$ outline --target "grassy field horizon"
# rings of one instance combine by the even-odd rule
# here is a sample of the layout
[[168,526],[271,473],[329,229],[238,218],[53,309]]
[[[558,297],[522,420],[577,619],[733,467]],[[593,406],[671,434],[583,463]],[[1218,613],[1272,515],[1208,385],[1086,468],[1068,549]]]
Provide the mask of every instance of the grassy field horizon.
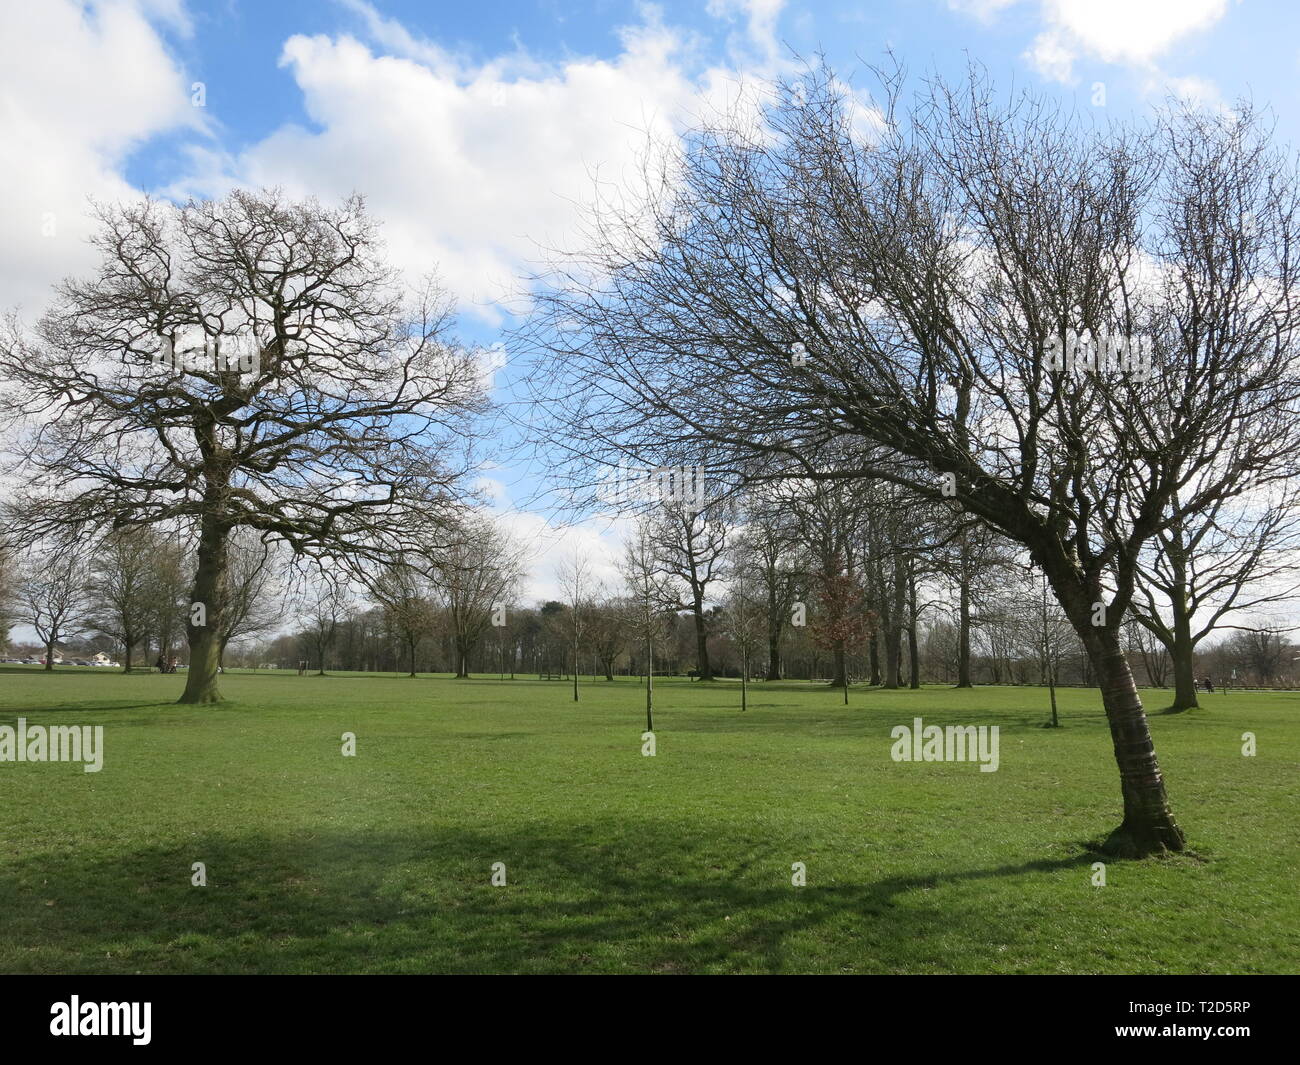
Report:
[[[1061,689],[1062,729],[1046,729],[1047,691],[1034,687],[854,689],[845,707],[839,690],[799,681],[751,684],[749,711],[739,711],[739,683],[656,679],[656,756],[643,757],[644,693],[635,677],[581,682],[581,702],[557,680],[229,671],[222,679],[223,705],[175,706],[185,677],[10,666],[0,671],[0,725],[104,725],[104,769],[86,774],[80,765],[1,762],[0,971],[13,973],[394,972],[1300,973],[1300,906],[1294,880],[1300,852],[1300,693],[1213,693],[1199,710],[1163,715],[1160,689],[1142,692],[1174,808],[1191,850],[1169,859],[1106,863],[1106,886],[1094,886],[1095,845],[1119,822],[1119,782],[1098,692]],[[1002,742],[998,772],[982,773],[973,762],[893,762],[890,730],[920,717],[932,725],[998,725]],[[206,864],[207,887],[191,886],[193,862]],[[356,733],[356,757],[342,757],[343,732]],[[1244,731],[1256,734],[1257,755],[1242,757]],[[794,862],[806,866],[806,887],[791,883]],[[492,884],[495,865],[504,863],[505,886]]]

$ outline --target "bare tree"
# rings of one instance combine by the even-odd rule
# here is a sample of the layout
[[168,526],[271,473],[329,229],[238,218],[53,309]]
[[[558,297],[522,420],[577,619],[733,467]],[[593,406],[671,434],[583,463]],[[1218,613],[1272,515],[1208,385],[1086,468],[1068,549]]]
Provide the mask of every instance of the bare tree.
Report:
[[571,557],[562,561],[557,568],[557,576],[569,609],[566,617],[573,664],[573,701],[579,701],[578,673],[581,644],[590,626],[595,586],[590,561],[585,557],[575,552]]
[[[789,503],[801,535],[808,547],[810,569],[805,588],[824,590],[827,582],[845,575],[854,581],[863,584],[865,525],[868,519],[868,499],[863,485],[812,482],[794,494]],[[833,655],[833,671],[830,681],[830,687],[845,687],[848,682],[848,666],[845,647],[840,641],[825,646]],[[874,655],[876,631],[869,635]],[[872,669],[871,682],[877,683],[876,669]]]
[[1014,622],[1020,646],[1028,650],[1038,661],[1039,683],[1048,686],[1050,707],[1049,727],[1060,727],[1056,689],[1059,683],[1061,665],[1065,658],[1079,647],[1079,640],[1072,625],[1051,593],[1045,576],[1032,571],[1015,573],[1006,568],[1003,577],[1009,582],[1008,593],[1015,605]]
[[348,606],[345,590],[340,586],[334,575],[323,574],[308,586],[304,593],[304,617],[306,624],[299,637],[300,641],[316,659],[318,666],[317,676],[327,676],[327,664],[326,655],[336,642],[340,624],[347,614]]
[[791,621],[794,604],[806,593],[808,563],[792,511],[781,501],[773,499],[753,504],[741,535],[741,550],[737,551],[733,566],[733,573],[746,569],[760,589],[766,604],[767,632],[767,662],[766,679],[772,682],[782,678],[782,642],[785,631]]
[[935,500],[946,498],[1029,551],[1083,642],[1101,688],[1120,779],[1124,819],[1103,846],[1121,857],[1183,849],[1147,722],[1119,637],[1143,547],[1175,518],[1237,493],[1242,480],[1297,449],[1297,237],[1295,166],[1272,150],[1254,115],[1169,109],[1144,126],[1089,128],[1085,119],[1028,96],[1004,106],[977,74],[955,89],[933,79],[909,110],[893,75],[882,78],[876,122],[865,136],[860,102],[827,70],[816,69],[764,111],[705,125],[651,177],[649,196],[622,210],[607,198],[592,225],[598,246],[578,263],[559,259],[526,337],[547,352],[556,440],[578,425],[582,442],[558,453],[577,469],[648,451],[705,468],[712,484],[734,487],[781,478],[893,482]]
[[[752,657],[762,646],[768,635],[769,613],[765,594],[744,557],[737,557],[732,564],[730,586],[722,608],[723,627],[741,656],[741,712],[747,711],[747,693]],[[736,553],[741,556],[747,555],[747,549],[743,545]]]
[[229,562],[224,585],[223,626],[219,634],[220,640],[219,660],[223,660],[226,647],[232,642],[260,634],[273,628],[281,618],[280,607],[271,600],[275,587],[274,544],[243,527],[232,532],[229,547]]
[[401,563],[384,567],[367,584],[369,591],[380,604],[386,622],[406,646],[410,678],[416,676],[416,652],[420,642],[433,633],[437,627],[431,590],[418,569]]
[[1148,628],[1142,625],[1135,616],[1124,623],[1129,635],[1129,652],[1136,651],[1142,662],[1144,671],[1150,685],[1161,688],[1166,688],[1172,666],[1169,651],[1162,641]]
[[429,558],[433,565],[435,591],[446,610],[455,646],[457,678],[468,678],[469,659],[492,621],[494,610],[501,609],[511,600],[523,574],[524,550],[504,528],[487,516],[477,516],[465,522],[452,538],[452,542],[438,554]]
[[185,546],[178,536],[159,535],[155,532],[156,556],[150,572],[146,589],[147,613],[146,617],[147,635],[153,638],[159,657],[165,662],[171,657],[172,649],[183,633],[187,613],[186,596],[191,580]]
[[450,305],[430,282],[409,307],[395,276],[384,264],[375,228],[356,195],[337,208],[288,201],[278,192],[236,191],[220,201],[192,201],[180,207],[158,202],[99,208],[101,267],[92,278],[58,285],[54,304],[32,333],[13,319],[0,339],[0,373],[13,385],[0,411],[24,427],[13,445],[22,469],[55,475],[70,487],[37,507],[20,498],[4,524],[8,538],[27,543],[48,533],[185,522],[196,530],[196,557],[190,601],[201,606],[187,625],[191,665],[181,703],[218,702],[217,674],[227,606],[224,596],[232,530],[248,527],[306,557],[392,559],[411,531],[454,512],[469,415],[482,404],[483,378],[474,355],[449,341]]
[[603,670],[606,681],[613,681],[614,664],[627,643],[629,618],[632,611],[629,601],[614,595],[602,587],[592,613],[592,643],[594,652]]
[[643,516],[637,520],[633,534],[624,545],[624,554],[620,568],[629,592],[630,606],[628,617],[628,627],[634,638],[645,648],[646,656],[646,730],[653,730],[653,678],[655,645],[664,637],[663,604],[673,598],[660,568],[651,520]]
[[[848,655],[856,650],[872,636],[876,627],[876,616],[865,606],[866,595],[860,584],[849,571],[838,568],[823,575],[819,582],[818,609],[811,627],[813,637],[819,646],[836,651],[839,661],[847,661]],[[842,684],[845,706],[849,701],[850,677],[846,668]]]
[[115,640],[123,649],[123,673],[131,672],[133,651],[147,634],[153,605],[150,597],[154,570],[160,555],[160,538],[149,529],[112,531],[96,543],[90,564],[87,591],[91,624],[95,630]]
[[89,575],[86,558],[65,548],[55,557],[36,557],[31,560],[20,590],[21,618],[33,626],[45,650],[45,671],[52,671],[56,645],[62,640],[80,633],[88,623],[89,602],[86,591]]
[[698,509],[683,501],[669,500],[654,512],[650,532],[657,562],[661,571],[670,580],[661,584],[664,589],[680,589],[681,593],[668,601],[674,609],[690,610],[695,632],[697,675],[702,682],[714,679],[708,651],[708,627],[705,607],[711,586],[724,576],[728,537],[735,522],[726,508],[719,505]]
[[1175,686],[1173,710],[1183,710],[1198,706],[1193,659],[1199,643],[1221,626],[1229,613],[1254,610],[1295,597],[1295,550],[1300,544],[1300,490],[1288,482],[1294,459],[1282,457],[1282,473],[1271,470],[1253,483],[1263,486],[1262,495],[1220,496],[1195,512],[1183,513],[1175,498],[1176,517],[1156,535],[1151,548],[1139,555],[1138,590],[1132,609],[1136,619],[1162,644],[1172,661]]
[[1233,633],[1227,641],[1229,655],[1235,655],[1260,687],[1272,686],[1284,662],[1292,657],[1294,650],[1280,628],[1261,621],[1255,628],[1243,629]]

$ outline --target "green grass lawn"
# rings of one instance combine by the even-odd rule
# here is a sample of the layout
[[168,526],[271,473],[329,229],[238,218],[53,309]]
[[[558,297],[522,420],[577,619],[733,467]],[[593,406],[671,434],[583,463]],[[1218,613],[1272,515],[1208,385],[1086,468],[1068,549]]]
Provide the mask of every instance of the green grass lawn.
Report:
[[[1093,887],[1089,848],[1119,822],[1119,781],[1097,692],[1062,691],[1063,729],[1045,730],[1046,691],[1030,688],[855,690],[846,708],[839,692],[798,682],[754,686],[744,715],[736,683],[657,682],[657,756],[642,757],[643,695],[634,681],[584,682],[579,705],[563,682],[364,676],[224,675],[227,703],[211,709],[173,706],[185,677],[9,667],[0,673],[0,723],[104,725],[104,770],[88,775],[79,764],[0,764],[0,971],[30,973],[419,972],[1300,973],[1300,694],[1207,695],[1205,709],[1150,719],[1173,805],[1193,852],[1173,858],[1108,864],[1106,887]],[[1001,769],[982,774],[973,763],[893,763],[889,729],[918,715],[928,723],[1000,725]],[[191,864],[206,862],[208,887],[191,887]],[[1241,756],[1241,733],[1257,734],[1258,756]],[[358,756],[341,757],[343,732],[357,734]],[[806,863],[807,887],[792,886],[792,862]],[[494,862],[506,864],[506,886],[491,885]],[[1158,711],[1168,694],[1146,692],[1147,706]]]

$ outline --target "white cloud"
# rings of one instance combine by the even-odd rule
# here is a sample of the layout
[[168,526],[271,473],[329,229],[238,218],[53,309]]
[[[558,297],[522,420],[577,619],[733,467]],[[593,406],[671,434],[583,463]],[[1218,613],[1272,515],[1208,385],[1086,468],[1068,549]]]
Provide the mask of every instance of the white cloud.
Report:
[[1216,84],[1210,80],[1194,76],[1178,77],[1158,75],[1153,75],[1145,85],[1145,91],[1150,95],[1168,93],[1201,108],[1225,108],[1226,105]]
[[[1075,62],[1086,56],[1106,63],[1154,69],[1156,59],[1181,39],[1214,26],[1227,12],[1228,0],[1039,0],[1039,15],[1043,28],[1023,55],[1045,79],[1071,84]],[[948,8],[988,24],[1021,0],[947,0]]]
[[[739,16],[745,18],[747,43],[768,66],[778,62],[781,47],[777,35],[776,25],[786,0],[708,0],[706,11],[712,17],[729,19]],[[734,55],[743,55],[745,51],[733,41],[732,50]]]
[[557,575],[560,565],[577,557],[589,562],[593,583],[601,584],[610,595],[623,595],[623,582],[617,566],[632,525],[631,519],[620,519],[610,522],[591,520],[579,525],[552,524],[536,513],[511,509],[494,510],[494,518],[529,549],[528,572],[519,594],[519,603],[530,606],[549,600],[563,600],[563,590]]
[[1179,40],[1214,25],[1226,13],[1228,0],[1144,0],[1140,4],[1129,0],[1043,0],[1042,13],[1045,28],[1034,41],[1026,55],[1037,70],[1048,79],[1064,82],[1072,80],[1073,63],[1084,54],[1110,64],[1152,67],[1156,59]]
[[193,156],[197,171],[171,191],[213,194],[233,184],[282,186],[291,194],[337,199],[356,189],[365,192],[372,213],[385,221],[385,235],[393,261],[415,275],[436,269],[460,299],[462,311],[495,322],[498,303],[517,291],[519,276],[541,257],[541,246],[565,245],[577,230],[596,178],[618,184],[635,177],[648,136],[670,139],[704,107],[734,88],[721,71],[687,72],[694,64],[693,41],[659,22],[652,10],[643,24],[622,30],[622,51],[612,60],[576,58],[546,67],[517,54],[470,67],[382,19],[378,38],[404,55],[384,55],[352,37],[294,36],[285,43],[281,61],[299,85],[307,112],[319,130],[286,125],[233,159],[212,153]]
[[0,308],[21,305],[29,316],[45,305],[52,281],[91,268],[96,258],[84,241],[93,228],[86,211],[89,196],[115,201],[138,195],[121,174],[128,153],[146,138],[180,127],[202,128],[202,114],[190,104],[190,83],[149,21],[150,16],[168,21],[181,33],[189,28],[182,9],[174,0],[105,0],[87,6],[66,2],[0,4],[0,232],[5,236],[0,255]]

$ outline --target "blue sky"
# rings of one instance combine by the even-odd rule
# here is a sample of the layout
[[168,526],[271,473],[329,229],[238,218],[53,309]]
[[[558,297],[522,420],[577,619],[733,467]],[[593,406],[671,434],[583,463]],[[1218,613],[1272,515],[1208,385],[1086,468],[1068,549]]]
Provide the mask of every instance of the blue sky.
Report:
[[[569,244],[593,172],[616,178],[632,166],[646,130],[669,136],[737,84],[790,72],[794,55],[821,52],[845,78],[893,50],[913,72],[959,76],[969,57],[985,65],[1000,88],[1028,87],[1120,119],[1148,108],[1173,91],[1215,108],[1245,95],[1274,111],[1281,140],[1300,144],[1295,87],[1300,60],[1300,5],[1284,0],[732,0],[651,4],[611,0],[436,0],[93,0],[0,0],[0,306],[34,316],[55,278],[89,269],[87,197],[216,195],[236,185],[278,185],[295,194],[337,199],[356,188],[385,227],[393,261],[414,276],[436,267],[459,298],[465,339],[491,345],[519,305],[519,276],[537,259],[537,243]],[[531,472],[501,471],[493,488],[502,507],[526,494]],[[582,547],[598,554],[610,545],[599,531],[584,530]],[[539,517],[517,516],[520,532],[544,540]]]

